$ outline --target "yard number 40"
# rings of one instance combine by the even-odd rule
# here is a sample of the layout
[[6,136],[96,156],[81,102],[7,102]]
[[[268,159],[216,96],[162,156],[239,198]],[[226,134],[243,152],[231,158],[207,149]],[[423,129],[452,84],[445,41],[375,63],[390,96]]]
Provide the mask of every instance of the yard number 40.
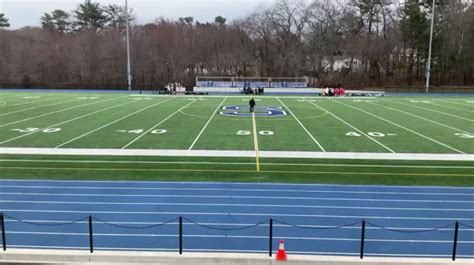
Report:
[[455,133],[455,135],[461,138],[469,139],[473,139],[474,138],[474,134],[466,133]]

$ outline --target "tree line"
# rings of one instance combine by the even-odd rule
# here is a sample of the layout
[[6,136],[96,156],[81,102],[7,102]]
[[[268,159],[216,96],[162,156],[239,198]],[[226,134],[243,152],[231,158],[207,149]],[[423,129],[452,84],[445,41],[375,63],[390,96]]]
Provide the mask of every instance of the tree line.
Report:
[[[54,10],[40,17],[41,27],[27,27],[16,30],[8,30],[9,22],[5,14],[0,14],[0,83],[20,84],[24,86],[37,83],[46,84],[68,84],[89,85],[97,87],[126,87],[126,62],[125,25],[127,16],[130,20],[133,85],[140,87],[155,87],[171,82],[180,82],[192,87],[196,76],[253,76],[294,77],[307,76],[314,80],[314,85],[324,85],[340,83],[350,87],[410,86],[423,85],[425,76],[432,9],[431,0],[314,0],[310,2],[301,0],[277,0],[267,5],[260,5],[245,17],[231,21],[219,15],[211,22],[200,22],[189,16],[173,20],[158,16],[155,22],[142,25],[138,24],[132,11],[117,5],[102,5],[92,0],[86,0],[71,11]],[[436,0],[432,69],[432,85],[474,85],[474,6],[467,0]]]

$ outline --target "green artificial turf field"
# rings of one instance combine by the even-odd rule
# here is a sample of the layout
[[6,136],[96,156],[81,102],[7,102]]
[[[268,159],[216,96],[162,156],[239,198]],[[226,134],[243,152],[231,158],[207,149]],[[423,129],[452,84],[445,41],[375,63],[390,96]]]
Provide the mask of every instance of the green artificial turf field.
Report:
[[[474,154],[474,99],[469,97],[415,97],[335,98],[284,96],[279,97],[267,96],[256,97],[257,107],[254,121],[248,110],[248,96],[161,96],[118,93],[36,93],[27,92],[0,92],[0,148],[9,147],[62,149],[91,148],[107,149],[198,150],[240,150],[257,152],[268,151],[293,152],[301,151],[329,153],[335,152],[384,153]],[[474,182],[472,160],[462,162],[402,161],[368,160],[265,158],[259,160],[260,172],[256,172],[256,159],[251,157],[234,158],[214,157],[140,157],[37,155],[0,155],[1,178],[142,179],[151,180],[303,182],[411,185],[457,185],[472,186]]]

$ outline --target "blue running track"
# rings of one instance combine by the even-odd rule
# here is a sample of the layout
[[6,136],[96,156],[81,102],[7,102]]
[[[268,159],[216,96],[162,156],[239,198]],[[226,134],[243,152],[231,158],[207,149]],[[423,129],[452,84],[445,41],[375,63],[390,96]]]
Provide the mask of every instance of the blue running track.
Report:
[[366,219],[365,256],[396,256],[451,257],[454,233],[454,222],[459,221],[459,234],[456,257],[474,258],[474,188],[316,185],[220,183],[129,182],[9,180],[0,180],[0,210],[5,216],[7,248],[42,248],[89,249],[88,215],[93,215],[94,249],[123,250],[178,251],[178,217],[183,216],[184,251],[239,252],[268,253],[269,218],[273,218],[274,252],[278,247],[278,240],[284,239],[288,253],[358,256],[360,251],[361,221]]

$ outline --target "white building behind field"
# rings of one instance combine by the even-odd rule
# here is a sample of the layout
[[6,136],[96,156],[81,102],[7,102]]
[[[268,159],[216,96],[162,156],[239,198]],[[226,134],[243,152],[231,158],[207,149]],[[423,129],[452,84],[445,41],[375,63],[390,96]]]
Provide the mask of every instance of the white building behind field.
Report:
[[[357,71],[363,68],[364,62],[361,60],[353,58],[341,56],[336,56],[333,62],[327,59],[323,59],[322,64],[325,71],[327,71],[331,69],[334,71],[339,72],[344,69],[349,69],[350,67],[353,71]],[[352,68],[351,66],[352,63]]]

